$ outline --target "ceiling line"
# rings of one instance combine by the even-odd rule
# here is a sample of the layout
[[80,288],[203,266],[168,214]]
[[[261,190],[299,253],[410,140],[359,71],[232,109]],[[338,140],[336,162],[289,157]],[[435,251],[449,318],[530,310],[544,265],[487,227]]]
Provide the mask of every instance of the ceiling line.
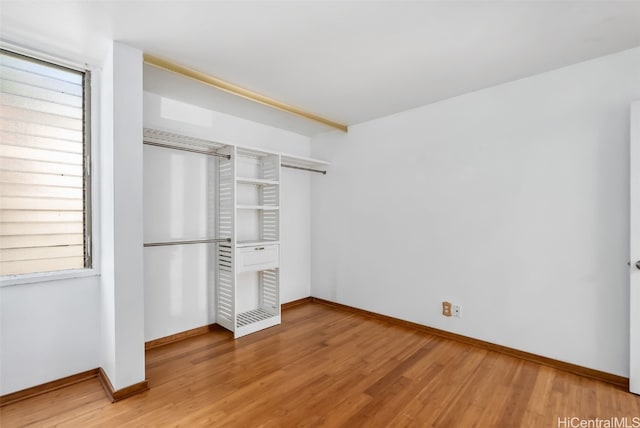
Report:
[[145,53],[144,56],[144,62],[152,66],[187,77],[215,88],[246,99],[255,102],[326,125],[344,132],[348,132],[348,125],[333,121],[268,97],[230,83],[199,71],[173,63],[164,59]]

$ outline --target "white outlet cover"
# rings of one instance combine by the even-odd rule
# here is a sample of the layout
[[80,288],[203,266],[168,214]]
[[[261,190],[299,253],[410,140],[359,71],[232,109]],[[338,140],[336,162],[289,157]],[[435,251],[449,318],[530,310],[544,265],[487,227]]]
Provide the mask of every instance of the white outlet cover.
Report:
[[452,314],[454,317],[461,318],[461,306],[459,305],[452,305]]

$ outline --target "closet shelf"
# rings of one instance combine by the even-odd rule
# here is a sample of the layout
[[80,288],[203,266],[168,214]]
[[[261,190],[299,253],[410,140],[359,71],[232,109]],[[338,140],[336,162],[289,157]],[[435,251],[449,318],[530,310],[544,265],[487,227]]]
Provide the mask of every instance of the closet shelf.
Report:
[[322,171],[326,171],[327,167],[329,166],[329,162],[311,158],[292,155],[286,154],[281,154],[281,162],[283,166],[310,169]]
[[236,154],[241,157],[250,158],[259,160],[267,157],[276,155],[278,153],[265,150],[248,147],[240,146],[236,146],[237,148]]
[[235,181],[239,184],[263,185],[278,185],[279,181],[275,180],[259,179],[255,178],[237,177]]
[[262,210],[266,211],[271,210],[279,210],[279,206],[258,205],[237,205],[236,207],[237,209],[248,210]]
[[237,241],[236,242],[236,247],[238,248],[247,247],[258,246],[271,245],[278,244],[281,242],[277,240],[239,240]]
[[268,312],[262,309],[259,308],[257,309],[237,314],[237,326],[240,327],[259,321],[274,317],[277,315]]
[[164,144],[178,148],[184,148],[208,151],[214,151],[228,146],[227,144],[213,141],[195,138],[164,131],[148,128],[144,128],[143,133],[143,141],[146,142]]

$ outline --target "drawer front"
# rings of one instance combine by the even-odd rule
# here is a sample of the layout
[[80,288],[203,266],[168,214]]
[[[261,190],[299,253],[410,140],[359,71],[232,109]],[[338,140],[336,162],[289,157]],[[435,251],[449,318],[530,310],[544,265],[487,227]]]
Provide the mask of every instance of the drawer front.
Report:
[[241,248],[237,250],[237,272],[257,271],[262,270],[275,268],[279,267],[279,245],[264,245],[260,246]]

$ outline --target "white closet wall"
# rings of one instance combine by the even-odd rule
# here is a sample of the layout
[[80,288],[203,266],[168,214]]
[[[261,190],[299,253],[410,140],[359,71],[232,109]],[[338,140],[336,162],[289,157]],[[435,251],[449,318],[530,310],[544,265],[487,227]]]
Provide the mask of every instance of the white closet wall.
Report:
[[[180,241],[214,236],[215,229],[209,225],[214,221],[215,199],[207,196],[215,190],[215,157],[149,146],[144,146],[144,242]],[[209,314],[214,311],[213,292],[209,285],[214,283],[215,273],[212,262],[215,252],[215,244],[185,245],[149,247],[144,249],[145,279],[145,340],[166,336],[167,328],[179,332],[211,323]]]
[[[215,237],[215,159],[204,155],[154,147],[144,146],[144,242],[171,241]],[[145,341],[151,340],[216,322],[214,301],[215,283],[214,243],[175,246],[149,247],[144,249],[145,313]],[[227,143],[243,145],[302,156],[310,156],[310,139],[304,136],[225,114],[172,100],[157,94],[144,92],[144,126],[184,135]],[[281,184],[281,303],[310,296],[310,173],[283,168]]]

